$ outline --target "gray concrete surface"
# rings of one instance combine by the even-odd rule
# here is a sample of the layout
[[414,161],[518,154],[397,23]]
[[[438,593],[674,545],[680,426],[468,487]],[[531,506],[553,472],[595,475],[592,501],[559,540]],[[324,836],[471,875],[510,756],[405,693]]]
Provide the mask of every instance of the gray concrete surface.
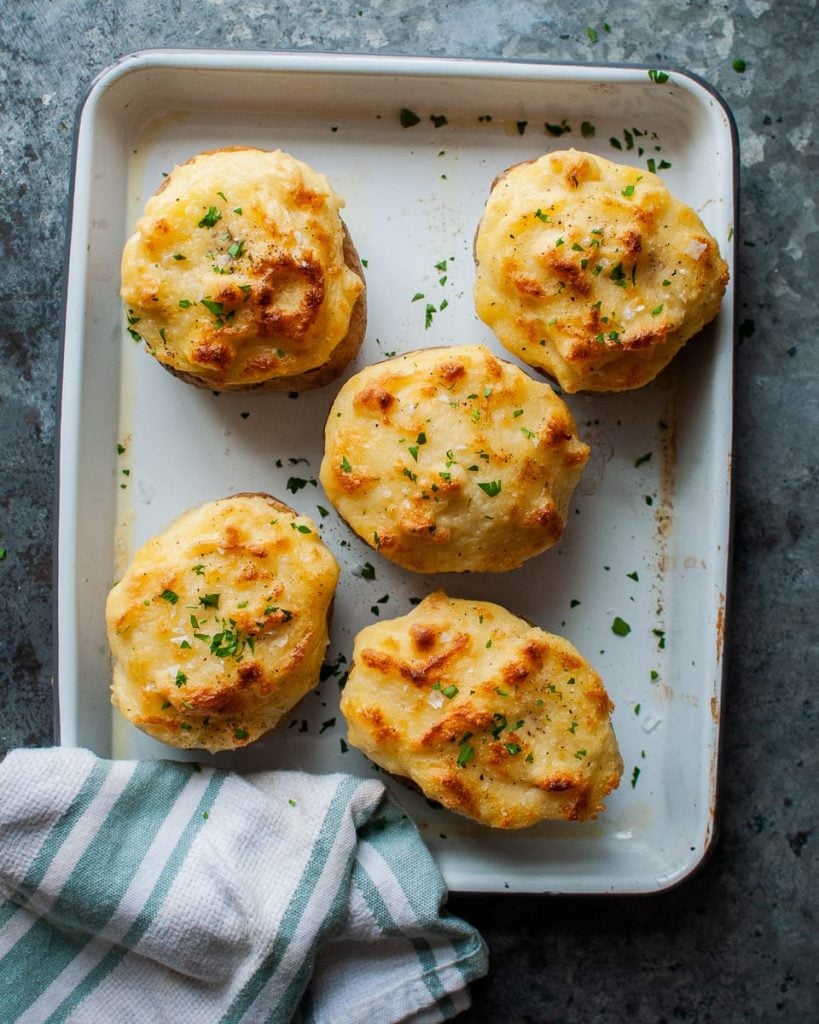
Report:
[[493,956],[490,977],[474,987],[475,1006],[464,1021],[539,1024],[788,1022],[806,1024],[817,1020],[817,766],[814,695],[817,672],[817,364],[812,312],[816,288],[816,4],[812,0],[655,3],[648,0],[616,5],[474,0],[395,0],[254,2],[7,0],[2,6],[0,80],[0,243],[3,260],[0,309],[0,524],[2,619],[0,646],[0,749],[51,742],[53,633],[51,572],[61,295],[73,126],[76,108],[90,79],[115,58],[134,49],[167,46],[313,50],[670,64],[686,67],[711,80],[734,110],[741,140],[741,221],[739,246],[735,474],[736,523],[719,816],[721,831],[716,852],[699,874],[668,894],[644,898],[452,897],[451,907],[482,928]]

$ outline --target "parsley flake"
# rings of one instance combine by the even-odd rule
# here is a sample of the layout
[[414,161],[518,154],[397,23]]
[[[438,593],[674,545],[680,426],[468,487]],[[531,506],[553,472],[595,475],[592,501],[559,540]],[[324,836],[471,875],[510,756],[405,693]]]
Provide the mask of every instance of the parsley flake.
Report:
[[214,226],[222,217],[221,213],[214,206],[210,206],[205,214],[198,223],[198,227],[203,228],[209,228]]
[[465,767],[472,759],[474,755],[473,746],[467,743],[462,743],[459,748],[459,751],[456,763],[458,767]]

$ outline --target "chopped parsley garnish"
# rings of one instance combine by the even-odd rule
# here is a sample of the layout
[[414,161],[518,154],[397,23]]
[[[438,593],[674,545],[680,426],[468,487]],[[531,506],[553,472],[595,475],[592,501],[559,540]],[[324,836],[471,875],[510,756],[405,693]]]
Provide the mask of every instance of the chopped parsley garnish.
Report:
[[329,511],[325,508],[317,504],[317,509],[322,518],[329,516]]
[[646,463],[650,461],[652,455],[651,451],[641,456],[636,459],[634,464],[635,468],[637,468]]
[[135,342],[140,342],[142,339],[141,335],[135,330],[131,327],[128,327],[127,330],[128,333]]
[[414,126],[420,123],[421,119],[417,114],[407,108],[400,108],[399,119],[402,127],[407,128]]
[[457,686],[453,685],[449,685],[441,689],[442,694],[449,699],[451,699],[455,697],[459,691]]
[[630,197],[634,194],[635,188],[635,184],[628,184],[622,191],[622,195],[626,197]]
[[664,308],[664,304],[660,304],[660,305],[654,308],[651,312],[651,316],[657,316],[661,314]]
[[585,748],[581,748],[575,752],[574,758],[581,759],[587,755],[587,752]]
[[199,603],[204,607],[209,608],[218,609],[220,595],[217,593],[203,595],[199,599]]
[[593,44],[597,42],[599,37],[597,31],[592,27],[587,27],[586,33],[591,43]]
[[365,562],[363,566],[359,569],[357,574],[363,578],[369,580],[374,580],[376,577],[375,569],[371,563]]
[[222,629],[213,636],[210,645],[210,652],[217,657],[224,658],[230,657],[239,658],[243,653],[246,644],[253,651],[253,639],[238,629],[235,621],[231,619],[222,622]]
[[237,739],[244,739],[248,738],[249,734],[247,730],[243,728],[236,728],[234,731],[234,737]]
[[614,266],[609,276],[618,286],[625,287],[626,285],[626,276],[623,270],[622,262],[621,262]]
[[493,725],[491,731],[493,738],[497,740],[503,731],[507,728],[508,720],[504,714],[495,712],[492,717]]
[[571,132],[571,128],[568,124],[565,118],[561,120],[560,124],[554,124],[546,123],[544,126],[546,131],[551,135],[557,137],[567,133]]
[[473,746],[467,743],[462,743],[459,748],[459,751],[456,763],[458,767],[465,767],[474,756]]
[[204,565],[200,563],[192,567],[193,572],[198,575],[203,575],[204,571]]
[[548,214],[544,213],[539,207],[534,214],[535,217],[545,223],[548,222],[549,218]]
[[413,296],[411,301],[414,302],[424,298],[424,293],[416,292]]
[[178,602],[179,598],[178,594],[169,589],[165,589],[161,594],[160,597],[171,604],[175,604]]
[[178,688],[182,686],[187,682],[188,678],[186,674],[180,670],[176,672],[175,680],[175,684]]
[[341,466],[342,471],[346,473],[350,473],[352,469],[351,465],[346,457],[342,455]]
[[536,433],[525,427],[521,427],[521,431],[527,438],[531,440],[536,438]]
[[650,80],[657,84],[663,84],[669,80],[669,74],[665,72],[654,69],[650,69],[647,73]]
[[623,637],[627,636],[631,632],[631,628],[629,624],[619,616],[616,616],[613,621],[611,628],[613,633],[618,636]]
[[291,528],[302,534],[310,534],[313,532],[308,526],[294,522],[291,522]]
[[431,114],[430,119],[436,129],[448,123],[448,121],[445,115],[437,115]]
[[431,326],[434,315],[436,311],[434,305],[427,303],[425,310],[425,329],[427,329]]
[[747,65],[745,61],[741,58],[737,58],[732,61],[732,67],[734,71],[741,74],[746,70]]
[[279,612],[284,615],[283,622],[288,622],[293,618],[293,614],[291,611],[275,606],[266,606],[263,611],[263,615],[268,616]]
[[208,228],[212,227],[220,220],[222,216],[215,206],[210,206],[203,218],[198,223],[198,227],[203,228]]
[[584,138],[589,138],[594,136],[596,132],[596,129],[594,125],[587,121],[583,121],[581,124],[581,133]]
[[186,309],[191,307],[194,303],[186,299],[181,299],[178,304],[180,308]]
[[231,258],[235,259],[241,256],[244,251],[244,240],[240,240],[233,243],[228,250],[228,254]]
[[289,477],[286,483],[286,488],[293,494],[306,487],[308,482],[306,479],[294,477]]
[[633,768],[631,780],[631,787],[635,788],[638,779],[641,771],[638,765]]
[[522,749],[520,745],[515,743],[505,743],[505,748],[509,754],[513,756],[519,753]]
[[478,485],[489,497],[493,497],[500,493],[502,486],[500,479],[488,482],[479,482]]
[[224,307],[223,303],[210,300],[206,298],[202,298],[200,301],[203,306],[216,317],[221,317],[224,312]]
[[175,253],[172,258],[176,261],[182,261],[186,260],[186,258],[183,254],[179,253]]
[[337,718],[333,717],[321,723],[321,726],[319,730],[319,736],[328,729],[334,727],[336,723],[336,719]]
[[635,582],[639,582],[639,579],[638,574],[635,570],[634,572],[629,573],[628,572],[627,577],[635,581]]

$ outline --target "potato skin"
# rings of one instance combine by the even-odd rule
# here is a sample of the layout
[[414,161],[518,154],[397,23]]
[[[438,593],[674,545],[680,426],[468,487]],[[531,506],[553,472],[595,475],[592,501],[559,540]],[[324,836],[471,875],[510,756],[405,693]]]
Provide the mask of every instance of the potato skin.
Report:
[[560,538],[566,522],[570,497],[588,457],[588,447],[579,440],[570,411],[552,389],[477,344],[418,350],[366,368],[343,385],[328,415],[320,477],[329,499],[358,535],[391,561],[416,572],[475,571],[502,572],[519,566],[527,559],[547,549]]
[[477,313],[511,352],[570,392],[623,391],[641,387],[655,378],[682,346],[718,314],[729,274],[716,242],[693,210],[673,196],[655,174],[574,150],[555,152],[510,168],[494,180],[475,239],[476,276],[474,294]]
[[366,291],[362,266],[348,229],[339,215],[344,203],[323,176],[286,153],[242,147],[232,147],[199,154],[174,169],[148,203],[122,253],[122,291],[130,333],[144,340],[149,352],[174,375],[195,386],[222,391],[267,388],[299,391],[325,385],[341,373],[360,348],[366,329]]
[[241,493],[206,504],[185,513],[163,533],[149,540],[135,555],[123,578],[111,589],[106,606],[106,621],[113,662],[112,703],[136,726],[159,741],[179,748],[203,748],[212,752],[245,746],[273,727],[317,682],[328,640],[328,621],[339,569],[311,520],[269,495]]
[[390,773],[413,784],[448,809],[492,827],[517,830],[546,819],[587,821],[605,809],[601,800],[619,784],[623,765],[610,719],[613,706],[597,673],[568,641],[540,630],[493,603],[453,598],[436,591],[405,616],[366,627],[356,636],[350,673],[340,703],[347,723],[349,742]]

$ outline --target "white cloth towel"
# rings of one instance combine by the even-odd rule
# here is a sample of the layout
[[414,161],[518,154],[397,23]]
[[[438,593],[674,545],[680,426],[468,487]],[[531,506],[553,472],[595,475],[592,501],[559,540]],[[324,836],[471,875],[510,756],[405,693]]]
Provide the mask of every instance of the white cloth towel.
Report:
[[12,751],[0,765],[0,1012],[3,1024],[253,1024],[297,1021],[301,1024],[388,1024],[402,1020],[419,1024],[450,1019],[469,1005],[468,983],[487,971],[486,947],[473,927],[441,910],[446,894],[443,879],[413,825],[386,796],[382,783],[343,775],[313,776],[296,772],[272,772],[243,777],[210,768],[164,761],[105,761],[84,750],[54,749]]

